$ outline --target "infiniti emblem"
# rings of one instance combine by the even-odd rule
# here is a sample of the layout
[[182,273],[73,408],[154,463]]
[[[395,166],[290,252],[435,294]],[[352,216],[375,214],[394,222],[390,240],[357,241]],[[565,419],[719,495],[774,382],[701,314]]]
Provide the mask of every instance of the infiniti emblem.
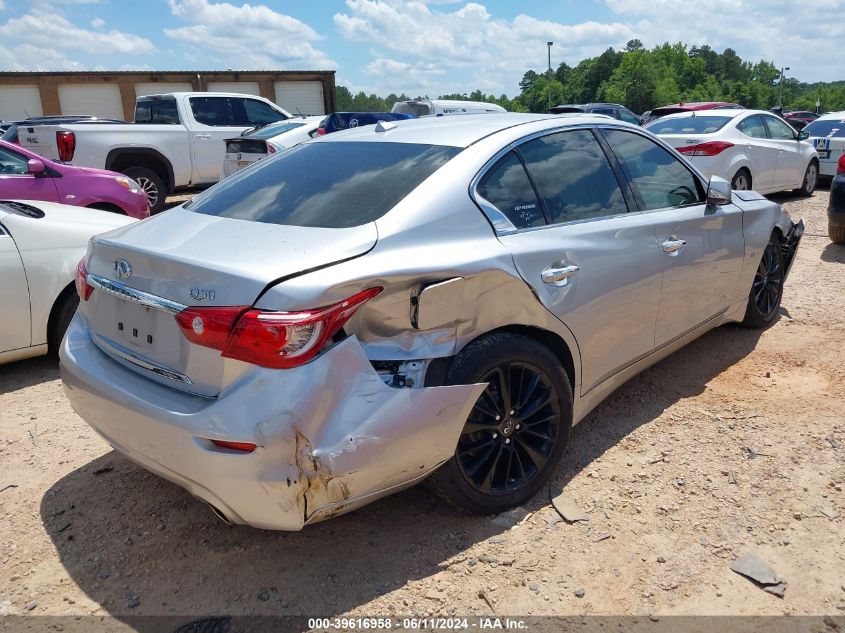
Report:
[[128,261],[122,259],[118,259],[114,261],[113,266],[118,278],[123,279],[127,279],[131,276],[132,272],[132,268]]

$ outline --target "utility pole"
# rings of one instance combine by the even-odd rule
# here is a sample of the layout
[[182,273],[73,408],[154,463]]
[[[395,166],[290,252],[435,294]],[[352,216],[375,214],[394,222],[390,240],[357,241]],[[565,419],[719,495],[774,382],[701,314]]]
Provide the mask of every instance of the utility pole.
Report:
[[782,111],[783,107],[783,91],[784,71],[790,70],[790,67],[782,67],[780,72],[779,91],[779,107]]
[[552,75],[551,60],[551,48],[553,45],[552,41],[547,42],[548,58],[547,85],[548,83],[548,110],[550,110],[552,106],[551,99],[551,79]]

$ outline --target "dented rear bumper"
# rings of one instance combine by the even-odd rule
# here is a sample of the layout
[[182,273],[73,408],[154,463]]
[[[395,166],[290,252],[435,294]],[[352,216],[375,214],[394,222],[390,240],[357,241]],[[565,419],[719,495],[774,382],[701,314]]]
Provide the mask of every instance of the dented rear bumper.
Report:
[[[76,315],[61,346],[61,370],[67,396],[76,412],[115,448],[149,470],[180,485],[221,512],[229,521],[268,529],[299,530],[303,525],[344,513],[419,481],[452,455],[465,420],[485,385],[468,385],[412,389],[388,387],[375,372],[356,339],[350,337],[307,365],[286,371],[256,368],[214,399],[190,395],[153,382],[114,362],[93,344],[84,317]],[[214,446],[211,439],[256,443],[258,449],[246,455]]]

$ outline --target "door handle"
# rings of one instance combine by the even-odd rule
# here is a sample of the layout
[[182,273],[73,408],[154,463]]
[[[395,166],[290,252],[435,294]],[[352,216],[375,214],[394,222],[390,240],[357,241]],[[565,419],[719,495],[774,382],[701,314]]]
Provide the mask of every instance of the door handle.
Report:
[[541,274],[541,278],[544,283],[560,287],[565,285],[568,283],[568,279],[580,270],[578,266],[574,265],[568,265],[561,267],[550,267],[543,270]]
[[686,245],[686,241],[681,239],[672,239],[671,238],[662,242],[661,246],[664,253],[671,255],[677,255],[680,250]]
[[201,139],[210,139],[212,135],[208,134],[196,134],[196,138]]

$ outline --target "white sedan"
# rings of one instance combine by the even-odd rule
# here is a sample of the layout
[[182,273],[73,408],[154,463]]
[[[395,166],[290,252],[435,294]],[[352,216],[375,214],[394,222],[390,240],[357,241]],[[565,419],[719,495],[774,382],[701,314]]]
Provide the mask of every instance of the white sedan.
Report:
[[845,111],[824,114],[803,129],[811,136],[807,141],[812,143],[819,155],[819,172],[821,176],[833,177],[837,170],[837,162],[845,151]]
[[289,119],[246,131],[241,136],[225,139],[226,148],[222,173],[223,178],[227,177],[269,155],[307,141],[319,135],[318,128],[321,122],[325,117],[321,115]]
[[679,113],[658,119],[646,127],[682,154],[708,178],[714,175],[728,180],[735,190],[753,189],[763,194],[794,189],[799,194],[809,196],[814,192],[819,172],[819,156],[812,144],[804,140],[809,136],[804,132],[798,132],[782,119],[768,112],[756,110],[721,109],[715,110]]
[[78,304],[78,296],[74,286],[74,277],[78,263],[85,254],[88,242],[92,236],[135,221],[129,217],[119,214],[41,201],[0,201],[0,325],[0,364],[56,351]]

